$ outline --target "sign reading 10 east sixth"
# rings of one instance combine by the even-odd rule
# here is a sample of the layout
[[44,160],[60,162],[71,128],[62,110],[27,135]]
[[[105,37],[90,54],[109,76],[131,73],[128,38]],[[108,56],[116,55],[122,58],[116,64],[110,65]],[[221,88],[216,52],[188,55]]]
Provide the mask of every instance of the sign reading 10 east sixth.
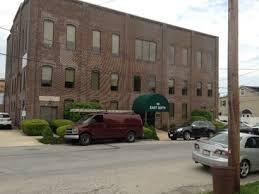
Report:
[[159,104],[161,103],[156,103],[156,105],[152,105],[154,106],[150,105],[149,109],[153,111],[161,111],[166,110],[166,106]]

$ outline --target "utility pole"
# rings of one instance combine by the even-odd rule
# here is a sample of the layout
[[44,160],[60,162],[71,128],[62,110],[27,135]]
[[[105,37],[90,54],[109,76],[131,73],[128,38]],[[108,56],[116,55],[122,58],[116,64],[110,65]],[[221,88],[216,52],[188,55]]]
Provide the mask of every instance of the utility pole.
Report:
[[235,172],[233,176],[234,184],[234,188],[235,192],[239,193],[240,189],[240,124],[239,101],[239,86],[238,65],[239,67],[238,60],[238,0],[229,0],[228,3],[229,8],[228,9],[228,68],[228,88],[229,120],[228,118],[229,124],[229,129],[228,136],[229,144],[228,148],[229,150],[229,154],[228,165],[234,168]]

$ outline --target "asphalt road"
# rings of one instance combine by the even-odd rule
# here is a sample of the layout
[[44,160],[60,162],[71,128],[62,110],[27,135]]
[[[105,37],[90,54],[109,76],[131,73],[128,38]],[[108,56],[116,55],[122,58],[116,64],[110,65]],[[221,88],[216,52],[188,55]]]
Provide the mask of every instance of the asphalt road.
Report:
[[[171,141],[158,142],[148,141],[142,141],[131,144],[123,143],[114,143],[98,144],[85,147],[68,145],[18,147],[0,148],[0,193],[7,194],[23,193],[24,194],[89,194],[96,193],[107,194],[132,194],[145,193],[149,194],[192,193],[199,191],[206,185],[210,185],[212,181],[209,171],[191,160],[191,151],[193,142]],[[246,181],[258,179],[258,174],[250,176]]]

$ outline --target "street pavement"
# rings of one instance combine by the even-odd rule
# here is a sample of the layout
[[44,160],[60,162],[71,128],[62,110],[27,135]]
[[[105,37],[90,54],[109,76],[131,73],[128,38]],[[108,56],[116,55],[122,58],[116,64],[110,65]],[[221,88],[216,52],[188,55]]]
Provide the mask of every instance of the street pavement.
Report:
[[[139,141],[133,144],[108,142],[101,144],[96,144],[85,147],[74,145],[47,145],[41,146],[19,147],[0,148],[0,193],[7,194],[90,194],[139,194],[143,193],[150,194],[178,194],[199,193],[205,189],[211,189],[211,184],[212,180],[210,172],[199,164],[195,164],[191,158],[191,154],[193,142],[185,142],[181,141]],[[258,174],[253,174],[245,181],[258,180]]]

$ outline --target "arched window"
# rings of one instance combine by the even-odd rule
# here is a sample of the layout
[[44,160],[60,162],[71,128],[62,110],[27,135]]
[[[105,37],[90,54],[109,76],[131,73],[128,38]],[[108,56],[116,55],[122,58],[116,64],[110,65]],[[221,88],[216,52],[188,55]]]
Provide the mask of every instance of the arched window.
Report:
[[73,68],[66,68],[65,71],[65,87],[68,88],[74,88],[75,82],[75,69]]
[[41,82],[41,86],[46,87],[51,87],[52,85],[52,78],[53,68],[51,66],[45,65],[43,66],[42,67]]

